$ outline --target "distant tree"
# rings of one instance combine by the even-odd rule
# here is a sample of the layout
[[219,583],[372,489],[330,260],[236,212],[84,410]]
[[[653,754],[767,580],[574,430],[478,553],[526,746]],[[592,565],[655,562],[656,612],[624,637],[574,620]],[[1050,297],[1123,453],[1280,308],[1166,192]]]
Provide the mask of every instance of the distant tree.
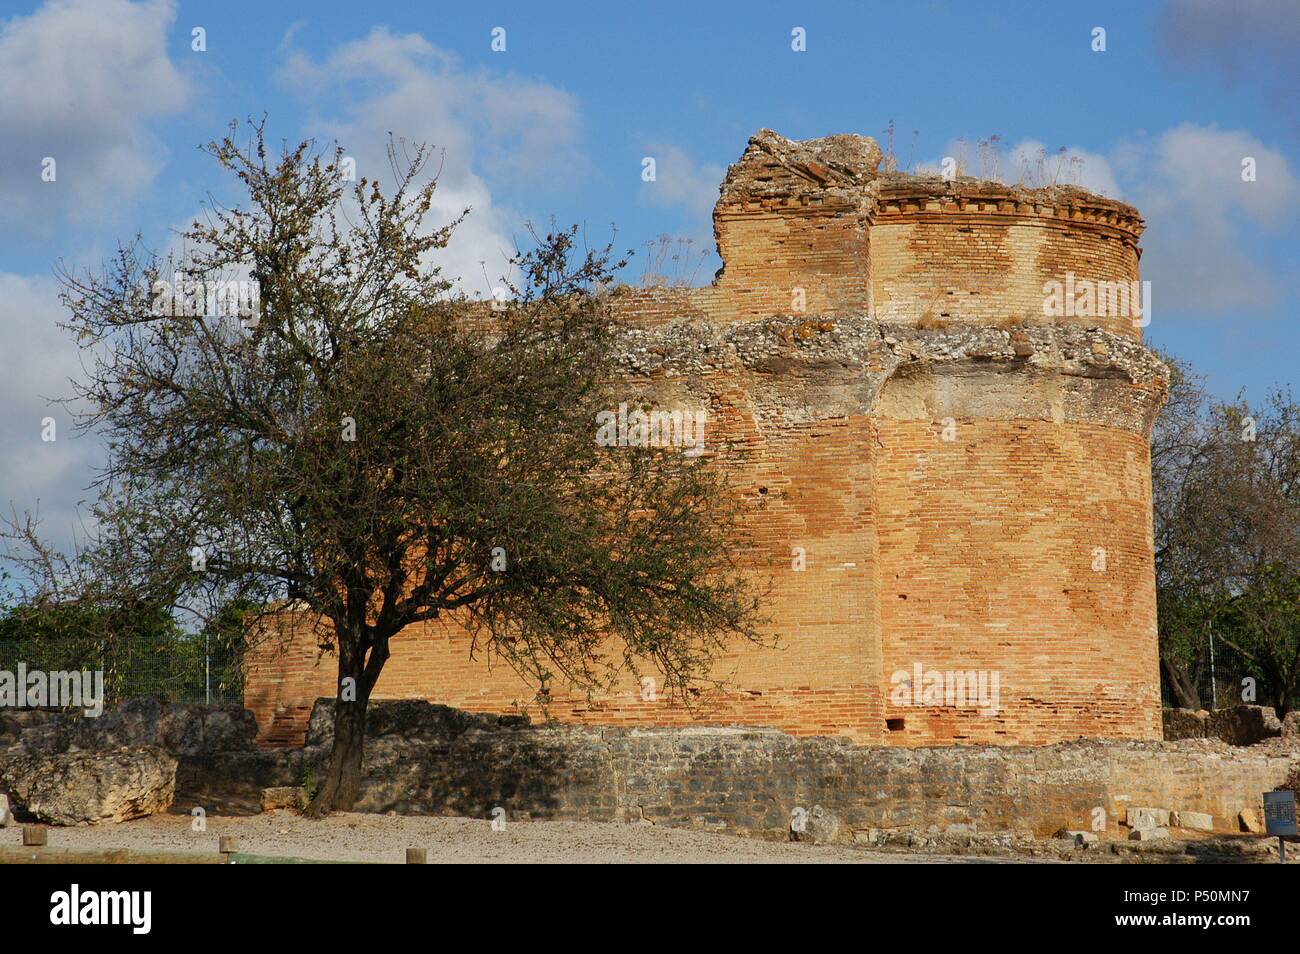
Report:
[[[334,748],[310,811],[350,808],[359,789],[367,706],[399,631],[415,623],[453,619],[468,630],[477,649],[503,658],[535,682],[604,687],[619,672],[654,666],[673,693],[699,680],[731,639],[757,639],[759,600],[736,560],[744,551],[739,499],[710,460],[653,448],[598,446],[596,414],[616,405],[614,333],[600,292],[616,267],[609,249],[580,249],[577,229],[553,230],[515,260],[518,278],[499,310],[475,309],[456,297],[430,260],[446,244],[456,223],[424,227],[437,180],[424,174],[428,150],[389,148],[394,184],[387,193],[372,179],[345,182],[341,149],[322,157],[306,142],[270,157],[261,125],[254,124],[247,145],[236,143],[236,129],[206,150],[243,183],[247,205],[217,209],[186,233],[185,260],[163,262],[130,244],[101,276],[63,276],[69,329],[85,345],[88,373],[77,385],[84,427],[104,435],[109,447],[92,545],[61,562],[40,557],[43,545],[29,521],[10,528],[10,538],[36,552],[26,568],[48,589],[90,587],[118,595],[139,594],[179,609],[237,604],[266,607],[248,618],[255,630],[273,629],[275,611],[306,616],[339,663]],[[204,284],[248,277],[261,289],[257,312],[231,319],[158,305],[158,286],[177,272]]]
[[1170,370],[1168,399],[1153,428],[1151,440],[1152,483],[1155,530],[1155,558],[1161,675],[1178,706],[1201,709],[1199,686],[1209,668],[1208,631],[1210,615],[1205,604],[1213,595],[1205,590],[1206,574],[1189,543],[1186,493],[1198,467],[1206,439],[1207,398],[1202,379],[1184,362],[1168,353],[1159,354]]
[[1300,412],[1289,392],[1276,390],[1256,409],[1241,400],[1211,406],[1182,367],[1174,365],[1173,386],[1182,389],[1153,434],[1153,482],[1156,519],[1156,555],[1162,671],[1178,703],[1194,708],[1202,703],[1197,686],[1206,669],[1211,638],[1221,650],[1220,666],[1230,662],[1259,681],[1260,702],[1270,702],[1283,713],[1294,706],[1300,682],[1300,581]]
[[171,639],[181,634],[180,628],[166,608],[152,604],[139,604],[128,607],[100,606],[84,602],[62,603],[22,603],[0,608],[0,642],[31,643],[93,644],[103,646],[107,640],[127,636],[139,639]]
[[1300,687],[1300,576],[1293,565],[1268,564],[1254,573],[1249,586],[1223,599],[1216,616],[1218,638],[1239,658],[1245,671],[1259,674],[1266,694],[1260,698],[1260,702],[1271,702],[1282,717],[1295,708]]
[[165,606],[143,602],[130,605],[102,605],[84,601],[19,603],[0,609],[0,669],[13,670],[20,662],[30,670],[98,670],[103,672],[107,699],[117,701],[129,694],[169,695],[179,688],[192,651],[185,633]]
[[1260,701],[1273,704],[1283,715],[1293,707],[1300,684],[1300,525],[1300,409],[1288,391],[1273,390],[1261,405],[1253,408],[1241,400],[1216,406],[1212,413],[1211,436],[1188,495],[1196,515],[1188,529],[1207,574],[1219,584],[1213,619],[1216,637],[1229,647],[1245,673],[1257,677],[1261,686]]

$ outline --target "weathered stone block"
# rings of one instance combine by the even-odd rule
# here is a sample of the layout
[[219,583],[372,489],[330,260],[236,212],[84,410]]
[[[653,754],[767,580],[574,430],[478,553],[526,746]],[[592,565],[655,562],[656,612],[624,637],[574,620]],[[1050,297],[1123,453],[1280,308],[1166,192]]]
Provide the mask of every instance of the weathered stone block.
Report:
[[171,807],[175,786],[177,761],[159,748],[146,746],[95,752],[72,752],[47,755],[25,754],[8,760],[0,769],[0,778],[29,813],[44,821],[59,825],[123,821],[164,812]]
[[797,821],[791,823],[791,840],[816,844],[827,844],[835,841],[840,833],[841,822],[838,816],[819,805],[816,805]]
[[1282,736],[1286,738],[1291,738],[1300,739],[1300,709],[1289,711],[1282,722]]
[[1183,811],[1176,811],[1171,814],[1170,823],[1173,827],[1209,831],[1213,830],[1213,817],[1206,813]]
[[173,755],[199,755],[217,752],[254,750],[258,727],[252,712],[234,704],[207,705],[183,703],[165,703],[156,698],[142,697],[127,700],[97,717],[85,717],[78,713],[50,713],[21,730],[21,743],[28,752],[48,755],[74,751],[99,751],[147,746],[158,747]]
[[1127,810],[1126,821],[1130,828],[1137,830],[1150,829],[1168,826],[1170,819],[1170,813],[1167,809],[1132,807]]
[[1194,710],[1179,708],[1165,708],[1162,713],[1163,738],[1167,741],[1173,741],[1191,738],[1205,738],[1208,733],[1209,713],[1204,710]]

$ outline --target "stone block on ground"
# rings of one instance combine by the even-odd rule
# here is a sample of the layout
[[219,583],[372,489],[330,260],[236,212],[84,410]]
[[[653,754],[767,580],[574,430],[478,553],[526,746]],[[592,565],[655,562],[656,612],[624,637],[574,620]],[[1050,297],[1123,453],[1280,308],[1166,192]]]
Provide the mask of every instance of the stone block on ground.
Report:
[[1254,834],[1261,834],[1265,832],[1265,826],[1262,819],[1260,811],[1255,809],[1244,809],[1239,814],[1239,823],[1242,831]]
[[816,804],[803,818],[800,829],[795,829],[792,822],[791,836],[792,840],[814,844],[827,844],[835,841],[839,833],[841,823],[838,816]]
[[71,752],[48,755],[26,754],[8,760],[0,770],[0,777],[18,802],[33,816],[58,826],[123,821],[165,812],[171,807],[175,788],[177,761],[160,748],[147,746],[116,749],[102,752]]
[[1145,829],[1150,829],[1169,826],[1170,812],[1166,809],[1143,807],[1131,807],[1127,809],[1126,820],[1129,827],[1136,830]]
[[252,712],[236,704],[165,703],[154,697],[141,697],[128,700],[96,717],[85,717],[78,713],[53,713],[47,718],[32,721],[21,729],[19,735],[24,748],[31,753],[50,755],[79,750],[99,751],[155,745],[172,755],[197,755],[231,751],[250,751],[256,748],[257,725]]
[[1149,841],[1160,840],[1169,838],[1169,832],[1167,828],[1163,827],[1149,827],[1147,828],[1137,828],[1130,832],[1129,839],[1136,841]]
[[320,772],[303,751],[278,749],[243,752],[226,752],[205,756],[181,756],[178,766],[174,809],[187,812],[197,806],[211,814],[254,815],[263,811],[262,792],[267,789],[300,786],[310,770]]
[[1300,708],[1287,713],[1282,722],[1282,729],[1281,733],[1282,737],[1290,739],[1300,739]]
[[1172,827],[1208,831],[1213,829],[1213,817],[1206,813],[1182,811],[1171,812],[1171,819],[1170,823]]
[[1162,721],[1163,737],[1166,742],[1192,738],[1204,738],[1208,735],[1209,713],[1205,710],[1195,710],[1180,708],[1165,708],[1162,713]]

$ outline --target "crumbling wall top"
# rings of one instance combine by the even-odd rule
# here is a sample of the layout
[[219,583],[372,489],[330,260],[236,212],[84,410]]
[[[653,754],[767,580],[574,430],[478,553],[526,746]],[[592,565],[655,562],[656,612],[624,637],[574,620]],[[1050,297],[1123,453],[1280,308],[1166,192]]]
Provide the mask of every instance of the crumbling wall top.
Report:
[[839,190],[861,192],[877,175],[883,153],[873,138],[852,134],[841,134],[800,141],[790,140],[768,129],[762,129],[751,138],[742,157],[729,168],[721,190],[721,205],[741,198],[755,199],[786,194],[793,190]]
[[1133,206],[1077,186],[1065,184],[1033,187],[965,176],[946,178],[942,176],[889,172],[878,177],[871,187],[874,200],[874,219],[900,213],[948,212],[997,214],[1021,216],[1049,216],[1070,221],[1103,225],[1122,231],[1135,240],[1146,226],[1140,212]]
[[873,137],[844,133],[806,140],[791,140],[767,128],[754,133],[740,159],[730,166],[720,190],[718,211],[752,202],[767,203],[818,194],[859,204],[868,213],[879,206],[884,212],[966,211],[1040,215],[1055,212],[1057,217],[1110,225],[1137,236],[1145,225],[1137,208],[1074,185],[1062,184],[1034,187],[966,176],[917,175],[898,171],[880,171],[883,154]]

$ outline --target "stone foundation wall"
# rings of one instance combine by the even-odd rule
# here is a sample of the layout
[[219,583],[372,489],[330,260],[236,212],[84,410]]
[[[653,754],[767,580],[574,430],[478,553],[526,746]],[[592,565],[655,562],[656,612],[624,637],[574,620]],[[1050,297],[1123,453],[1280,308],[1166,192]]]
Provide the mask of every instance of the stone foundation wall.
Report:
[[[841,818],[841,839],[871,828],[920,828],[974,825],[978,831],[1027,830],[1044,837],[1062,828],[1091,829],[1096,808],[1104,809],[1107,828],[1115,834],[1129,807],[1156,807],[1211,814],[1216,830],[1236,831],[1239,811],[1259,808],[1262,792],[1276,788],[1300,767],[1300,743],[1275,741],[1243,749],[1206,739],[1180,742],[1084,741],[1046,746],[897,748],[856,746],[837,738],[798,739],[770,729],[536,727],[482,722],[418,703],[389,703],[406,711],[386,717],[368,742],[362,810],[486,817],[499,805],[510,818],[634,821],[723,830],[775,838],[786,837],[793,811],[819,805]],[[330,701],[321,700],[308,753],[328,742]]]
[[[606,728],[557,724],[536,726],[517,716],[483,715],[416,701],[371,703],[359,811],[489,818],[498,806],[512,819],[643,822],[785,839],[794,812],[819,807],[839,818],[842,841],[871,829],[1022,831],[1045,837],[1062,828],[1092,830],[1100,808],[1110,834],[1117,834],[1129,808],[1148,807],[1210,814],[1218,831],[1236,831],[1239,812],[1259,809],[1262,794],[1300,776],[1300,738],[1284,737],[1242,748],[1207,738],[1173,742],[1088,740],[1044,746],[858,747],[841,738],[797,738],[769,728]],[[111,763],[142,752],[168,756],[175,776],[164,779],[169,810],[186,813],[199,806],[211,815],[260,813],[265,789],[308,785],[320,776],[332,743],[333,701],[322,698],[313,709],[306,747],[271,751],[254,747],[252,716],[233,707],[171,706],[136,700],[96,721],[49,713],[0,725],[0,778],[22,772],[25,760],[77,769],[86,790],[113,780],[126,792],[123,773],[111,774]]]

